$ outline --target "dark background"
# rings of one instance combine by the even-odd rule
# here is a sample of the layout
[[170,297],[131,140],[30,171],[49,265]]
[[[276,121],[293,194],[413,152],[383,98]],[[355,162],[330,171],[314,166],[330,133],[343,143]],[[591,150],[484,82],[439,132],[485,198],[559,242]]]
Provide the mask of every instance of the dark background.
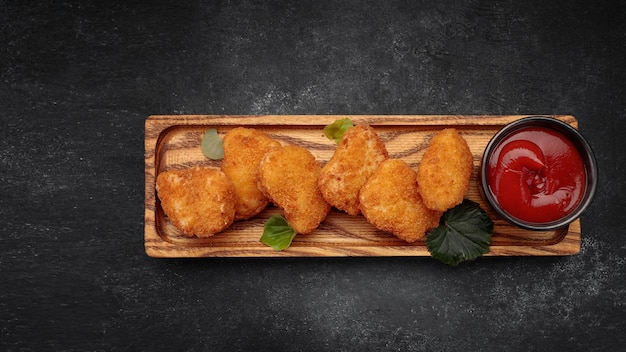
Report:
[[[619,350],[626,344],[626,283],[625,200],[623,116],[626,112],[626,4],[622,1],[340,1],[161,1],[153,4],[123,1],[37,2],[0,0],[0,350],[272,350],[358,351],[362,350],[471,351]],[[484,258],[452,268],[429,258],[157,259],[146,257],[143,246],[144,184],[144,121],[150,114],[573,114],[596,154],[601,175],[595,201],[582,218],[582,247],[580,255],[564,257],[534,257]]]

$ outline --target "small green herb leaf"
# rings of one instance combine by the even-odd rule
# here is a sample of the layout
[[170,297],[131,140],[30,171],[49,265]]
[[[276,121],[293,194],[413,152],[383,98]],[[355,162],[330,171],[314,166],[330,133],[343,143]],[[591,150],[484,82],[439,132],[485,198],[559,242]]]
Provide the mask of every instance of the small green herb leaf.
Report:
[[481,256],[489,251],[493,229],[493,223],[484,210],[475,202],[465,199],[462,203],[444,213],[440,221],[440,226],[428,232],[426,240],[426,244],[429,251],[433,257],[447,264],[455,266],[464,261],[471,260]]
[[263,243],[273,248],[274,250],[279,251],[289,247],[293,239],[296,235],[296,233],[287,222],[285,218],[279,215],[274,215],[268,219],[264,225],[264,229],[263,234],[260,240]]
[[328,139],[333,140],[338,144],[340,142],[343,135],[349,128],[353,127],[352,121],[348,117],[343,119],[339,119],[324,128],[324,134]]
[[201,144],[201,149],[204,155],[208,158],[214,160],[220,160],[224,157],[223,140],[219,136],[217,130],[212,128],[207,131],[203,137]]

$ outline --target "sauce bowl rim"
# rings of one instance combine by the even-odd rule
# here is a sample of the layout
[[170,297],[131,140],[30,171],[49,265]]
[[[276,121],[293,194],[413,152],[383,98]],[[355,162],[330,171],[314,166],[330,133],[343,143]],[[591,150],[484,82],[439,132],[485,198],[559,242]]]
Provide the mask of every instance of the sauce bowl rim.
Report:
[[[598,171],[595,156],[589,144],[579,131],[568,123],[549,116],[535,115],[516,120],[504,126],[490,139],[484,150],[480,167],[480,192],[482,197],[493,210],[506,221],[521,228],[538,231],[552,230],[564,227],[576,220],[588,208],[594,197],[597,186]],[[574,144],[582,160],[586,175],[585,189],[582,200],[575,209],[563,217],[554,221],[537,223],[527,221],[511,216],[501,207],[490,189],[486,174],[487,174],[488,161],[494,149],[501,141],[512,133],[526,127],[542,127],[551,129],[564,136]]]

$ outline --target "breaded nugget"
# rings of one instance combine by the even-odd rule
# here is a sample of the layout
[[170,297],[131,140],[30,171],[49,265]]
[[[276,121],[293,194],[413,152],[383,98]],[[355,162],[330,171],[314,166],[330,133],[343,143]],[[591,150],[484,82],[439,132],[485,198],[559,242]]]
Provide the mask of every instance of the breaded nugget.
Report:
[[283,209],[286,220],[298,234],[308,234],[315,230],[324,219],[330,210],[330,206],[322,197],[317,186],[317,182],[321,167],[312,154],[305,148],[298,146],[285,146],[266,154],[260,162],[259,175],[259,187],[272,202]]
[[461,203],[468,190],[470,178],[473,170],[473,156],[465,139],[452,127],[441,131],[432,138],[417,169],[417,176],[420,193],[427,207],[434,210],[444,211]]
[[366,220],[381,230],[390,232],[407,242],[413,242],[423,237],[428,229],[438,226],[442,212],[428,209],[423,203],[417,188],[417,175],[405,161],[394,159],[388,159],[381,164],[361,189],[359,194],[360,208]]
[[264,133],[253,129],[247,128],[239,127],[231,130],[225,135],[223,140],[224,156],[221,168],[228,178],[232,181],[237,198],[237,202],[235,220],[248,219],[260,213],[267,205],[269,201],[258,188],[256,176],[258,172],[259,162],[266,153],[277,148],[281,147],[281,144]]
[[236,199],[232,183],[221,170],[195,166],[189,169],[164,171],[158,174],[156,187],[162,208],[174,226],[180,230],[185,236],[209,237],[221,231],[230,225],[234,221]]
[[323,168],[318,183],[319,188],[324,198],[331,205],[351,215],[356,215],[360,214],[358,192],[382,161],[387,160],[388,154],[384,144],[373,129],[367,125],[358,125],[347,130],[344,134],[333,155],[327,164]]

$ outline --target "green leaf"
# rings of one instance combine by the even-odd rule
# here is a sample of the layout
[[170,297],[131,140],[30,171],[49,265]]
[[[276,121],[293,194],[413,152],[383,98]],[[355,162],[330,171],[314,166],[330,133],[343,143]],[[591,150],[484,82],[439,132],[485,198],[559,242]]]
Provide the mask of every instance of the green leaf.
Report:
[[210,128],[204,135],[201,144],[201,149],[204,155],[208,158],[214,160],[219,160],[223,159],[224,155],[223,142],[222,138],[220,138],[216,129]]
[[289,247],[293,239],[297,235],[293,228],[289,225],[285,218],[279,215],[274,215],[268,219],[264,225],[264,229],[263,234],[260,240],[263,243],[273,248],[274,250],[279,251]]
[[444,213],[440,221],[440,226],[428,232],[426,240],[426,244],[429,251],[433,257],[447,264],[455,266],[464,261],[468,260],[472,260],[481,256],[489,251],[494,224],[484,210],[480,208],[478,203],[465,199],[462,203]]
[[348,117],[343,119],[339,119],[329,125],[325,126],[324,130],[324,134],[328,139],[333,140],[338,144],[340,142],[343,135],[349,128],[353,127],[352,121]]

